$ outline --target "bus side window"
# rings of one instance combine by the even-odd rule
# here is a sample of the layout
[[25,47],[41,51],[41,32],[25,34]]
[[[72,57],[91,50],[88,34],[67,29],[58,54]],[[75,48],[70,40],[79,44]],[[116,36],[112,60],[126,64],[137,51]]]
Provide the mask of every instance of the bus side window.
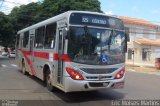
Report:
[[44,44],[44,48],[49,49],[53,49],[54,48],[55,40],[56,30],[57,24],[55,23],[53,23],[48,25],[47,24],[46,29],[45,40]]
[[23,40],[23,46],[24,48],[28,48],[29,35],[29,31],[28,31],[24,33]]
[[36,37],[35,44],[35,48],[43,48],[43,44],[44,38],[45,27],[44,26],[39,28],[36,30]]

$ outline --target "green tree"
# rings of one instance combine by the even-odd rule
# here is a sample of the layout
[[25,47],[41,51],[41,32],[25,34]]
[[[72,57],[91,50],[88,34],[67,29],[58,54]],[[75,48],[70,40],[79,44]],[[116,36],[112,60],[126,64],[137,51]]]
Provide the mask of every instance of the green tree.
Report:
[[7,46],[13,46],[15,42],[15,36],[18,30],[20,30],[24,28],[32,25],[36,23],[54,16],[69,10],[80,10],[87,11],[102,12],[100,8],[100,2],[97,0],[43,0],[43,2],[31,3],[26,5],[22,5],[19,7],[15,7],[7,17],[4,13],[0,13],[0,45]]
[[37,3],[31,3],[27,5],[23,5],[18,8],[19,7],[15,7],[11,12],[10,15],[9,15],[11,19],[11,24],[12,22],[15,26],[15,30],[19,30],[23,28],[27,27],[38,22],[37,19],[37,15],[40,10],[39,7],[40,9],[40,5]]
[[64,12],[70,10],[80,10],[87,11],[102,12],[100,8],[100,2],[97,0],[45,0],[41,3],[42,2],[32,3],[31,3],[27,5],[23,5],[19,7],[15,7],[11,12],[9,15],[11,19],[13,25],[15,25],[15,30],[19,30],[23,28],[27,27],[38,22],[49,18]]
[[[12,27],[12,31],[9,31],[13,33],[12,36],[15,39],[13,40],[12,41],[12,45],[15,44],[15,40],[17,31],[18,31],[24,28],[34,24],[38,22],[37,17],[37,15],[40,10],[39,7],[40,9],[40,4],[38,3],[31,3],[27,5],[22,5],[19,7],[17,7],[13,8],[13,9],[9,15],[9,20],[11,25],[15,25]],[[40,17],[39,18],[40,20]]]
[[41,16],[46,18],[51,17],[64,12],[70,10],[78,10],[89,11],[98,12],[102,12],[100,6],[100,2],[97,0],[44,0],[44,1],[41,6],[41,10],[43,11],[40,11]]
[[13,28],[13,26],[10,22],[9,17],[4,14],[5,13],[0,12],[0,24],[1,22],[0,27],[0,45],[2,45],[6,47],[9,46],[13,46],[14,45],[15,37],[13,34],[14,33]]

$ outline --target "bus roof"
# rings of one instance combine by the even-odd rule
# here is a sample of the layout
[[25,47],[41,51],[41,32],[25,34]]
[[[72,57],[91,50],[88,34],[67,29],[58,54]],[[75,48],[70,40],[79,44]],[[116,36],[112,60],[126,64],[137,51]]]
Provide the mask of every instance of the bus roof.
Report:
[[18,34],[29,30],[32,29],[43,26],[56,21],[63,19],[66,19],[64,18],[69,19],[67,18],[71,15],[69,14],[76,13],[82,13],[93,14],[105,16],[116,18],[120,19],[118,18],[120,17],[115,16],[107,15],[104,13],[94,12],[86,11],[82,11],[70,10],[72,11],[68,11],[58,15],[45,20],[31,26],[23,29],[17,32]]

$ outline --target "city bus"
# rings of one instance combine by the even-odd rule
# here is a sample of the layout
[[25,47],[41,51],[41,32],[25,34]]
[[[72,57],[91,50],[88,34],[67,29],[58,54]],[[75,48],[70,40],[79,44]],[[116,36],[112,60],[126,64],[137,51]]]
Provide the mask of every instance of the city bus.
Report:
[[21,30],[17,32],[16,43],[16,62],[23,74],[29,73],[31,75],[43,80],[47,88],[51,91],[57,88],[65,92],[87,91],[103,89],[108,88],[123,88],[124,84],[125,74],[125,54],[127,50],[127,46],[128,34],[126,30],[122,21],[118,17],[114,16],[108,16],[105,14],[96,12],[80,11],[68,11],[66,12],[48,19],[26,28]]

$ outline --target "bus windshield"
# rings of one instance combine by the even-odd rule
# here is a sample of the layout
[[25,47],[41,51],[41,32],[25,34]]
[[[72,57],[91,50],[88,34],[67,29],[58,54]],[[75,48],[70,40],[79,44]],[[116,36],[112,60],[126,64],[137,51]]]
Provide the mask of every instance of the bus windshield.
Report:
[[125,38],[124,33],[123,31],[119,31],[108,29],[93,28],[89,27],[79,27],[71,26],[70,28],[70,32],[68,36],[68,54],[72,61],[77,63],[94,65],[98,65],[115,64],[124,63],[125,59],[124,47],[125,43]]

